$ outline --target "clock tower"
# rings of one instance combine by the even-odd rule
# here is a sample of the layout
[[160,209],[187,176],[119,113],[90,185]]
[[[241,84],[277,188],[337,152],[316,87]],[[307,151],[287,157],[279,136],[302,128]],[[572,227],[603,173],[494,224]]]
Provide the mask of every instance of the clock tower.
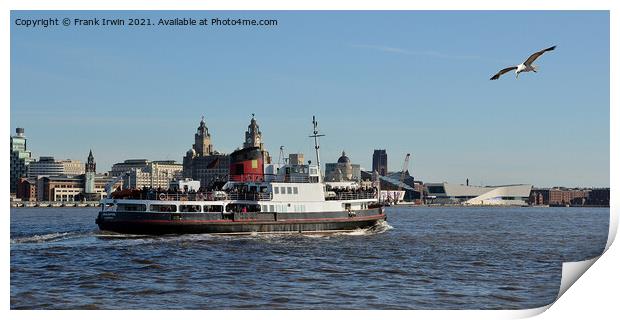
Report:
[[262,134],[259,129],[259,127],[254,117],[254,114],[252,114],[252,118],[248,129],[245,133],[245,141],[242,148],[259,147],[263,151]]

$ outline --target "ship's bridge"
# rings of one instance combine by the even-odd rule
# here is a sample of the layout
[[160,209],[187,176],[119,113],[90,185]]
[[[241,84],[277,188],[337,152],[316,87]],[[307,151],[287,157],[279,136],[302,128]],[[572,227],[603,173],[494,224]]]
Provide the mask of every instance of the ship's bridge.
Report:
[[314,165],[303,165],[295,164],[297,165],[287,164],[283,165],[275,164],[265,164],[265,181],[267,182],[312,183],[320,183],[320,172],[318,166]]

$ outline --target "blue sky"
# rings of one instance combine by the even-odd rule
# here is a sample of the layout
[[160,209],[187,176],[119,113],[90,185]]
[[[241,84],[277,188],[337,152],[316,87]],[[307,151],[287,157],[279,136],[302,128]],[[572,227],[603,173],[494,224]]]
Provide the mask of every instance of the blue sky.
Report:
[[[387,149],[390,170],[400,170],[406,152],[413,154],[409,170],[423,181],[464,183],[467,177],[474,184],[531,183],[538,186],[609,186],[609,17],[608,12],[540,11],[336,12],[131,12],[34,12],[14,11],[11,18],[125,18],[136,17],[153,19],[182,17],[278,19],[277,27],[76,27],[24,28],[11,25],[11,135],[16,126],[25,127],[30,149],[37,155],[84,160],[92,147],[100,171],[108,170],[113,163],[132,158],[180,160],[191,145],[200,117],[204,115],[217,151],[230,152],[241,145],[251,114],[255,113],[264,136],[264,143],[275,159],[282,144],[287,152],[301,152],[314,159],[310,135],[312,114],[318,117],[321,131],[327,135],[321,141],[322,162],[334,162],[344,148],[352,161],[370,169],[373,148]],[[495,82],[488,78],[501,68],[524,61],[533,52],[552,45],[559,47],[538,60],[539,74],[522,74],[517,81],[511,73]]]

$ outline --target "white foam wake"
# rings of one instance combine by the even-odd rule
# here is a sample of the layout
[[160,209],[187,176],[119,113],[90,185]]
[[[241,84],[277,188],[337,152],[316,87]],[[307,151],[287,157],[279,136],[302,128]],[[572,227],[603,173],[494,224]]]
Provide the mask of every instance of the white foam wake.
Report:
[[24,237],[20,237],[16,238],[10,240],[11,244],[28,243],[37,243],[57,241],[63,239],[64,239],[76,234],[77,233],[71,232],[57,232],[55,233],[43,234]]

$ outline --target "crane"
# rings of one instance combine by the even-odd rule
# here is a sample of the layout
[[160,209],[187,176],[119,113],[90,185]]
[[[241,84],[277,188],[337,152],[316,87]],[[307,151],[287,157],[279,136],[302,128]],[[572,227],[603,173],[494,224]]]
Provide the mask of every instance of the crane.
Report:
[[399,181],[400,183],[398,187],[398,198],[400,194],[400,192],[402,189],[402,184],[404,183],[405,173],[408,169],[409,162],[410,158],[410,153],[407,153],[403,164]]
[[[405,173],[408,169],[409,162],[410,158],[410,153],[407,153],[404,161],[401,173],[400,180],[399,180],[402,184],[404,181]],[[399,191],[401,190],[401,186],[403,185],[399,185]]]

